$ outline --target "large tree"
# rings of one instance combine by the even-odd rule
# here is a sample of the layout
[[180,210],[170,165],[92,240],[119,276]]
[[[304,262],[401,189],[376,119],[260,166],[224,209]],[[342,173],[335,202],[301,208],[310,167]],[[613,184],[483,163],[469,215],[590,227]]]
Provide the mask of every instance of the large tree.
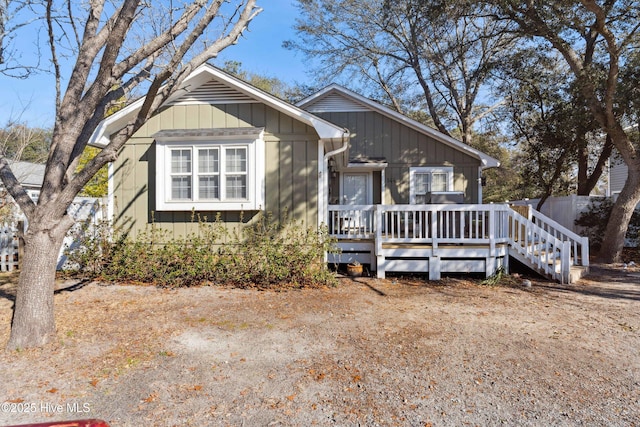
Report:
[[[24,236],[24,256],[20,275],[8,348],[20,348],[44,345],[55,333],[53,298],[56,261],[63,239],[74,221],[65,213],[73,198],[105,164],[116,159],[119,150],[130,136],[158,111],[167,98],[180,89],[183,81],[196,67],[217,56],[220,51],[237,42],[249,23],[260,11],[255,0],[224,1],[220,0],[164,1],[145,2],[140,0],[126,0],[115,3],[99,0],[80,2],[46,0],[40,10],[37,3],[32,5],[44,26],[56,91],[55,121],[42,189],[38,202],[34,203],[16,179],[6,158],[0,158],[0,178],[27,217],[29,226]],[[78,162],[95,128],[113,106],[125,100],[132,103],[135,93],[144,97],[144,101],[134,118],[110,138],[110,144],[78,170]],[[68,74],[64,60],[72,51],[74,63],[70,64]]]
[[445,134],[459,136],[464,143],[469,143],[476,123],[484,117],[490,107],[480,101],[483,90],[485,102],[492,71],[510,45],[511,36],[503,31],[505,26],[501,21],[479,16],[475,7],[463,2],[451,0],[430,1],[420,0],[299,0],[301,15],[296,26],[301,42],[289,42],[288,46],[298,49],[317,61],[317,75],[322,79],[341,77],[364,82],[371,97],[378,98],[404,114],[413,110],[427,110],[432,125]]
[[527,179],[521,181],[528,188],[527,197],[539,197],[538,210],[551,195],[566,195],[569,191],[588,196],[596,186],[611,154],[611,145],[608,138],[604,137],[600,129],[586,105],[582,96],[564,62],[554,50],[543,50],[526,45],[520,49],[516,49],[510,59],[499,68],[503,83],[498,88],[505,95],[504,112],[504,121],[519,149],[519,162],[522,166],[520,174]]
[[529,43],[540,43],[540,49],[554,49],[565,61],[588,108],[604,134],[608,136],[628,167],[628,178],[613,208],[606,230],[600,253],[601,260],[608,262],[619,261],[623,247],[625,235],[633,212],[640,199],[640,154],[627,133],[629,113],[621,102],[621,79],[640,46],[639,36],[640,28],[640,8],[635,0],[564,0],[551,2],[540,0],[517,1],[513,0],[489,0],[497,13],[490,18],[504,19],[513,23],[516,30],[529,38]]

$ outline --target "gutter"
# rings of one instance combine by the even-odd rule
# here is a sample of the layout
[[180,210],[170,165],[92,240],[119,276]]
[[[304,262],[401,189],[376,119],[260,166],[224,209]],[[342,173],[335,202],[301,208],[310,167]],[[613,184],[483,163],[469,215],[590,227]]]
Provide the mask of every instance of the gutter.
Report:
[[329,159],[329,158],[346,151],[349,145],[348,143],[350,138],[350,134],[349,130],[345,128],[344,133],[342,139],[343,146],[339,148],[329,152],[324,155],[324,163],[326,166]]
[[[319,175],[319,187],[321,190],[319,196],[319,200],[318,205],[319,209],[318,216],[318,225],[327,224],[328,210],[328,206],[329,202],[328,197],[329,177],[327,172],[328,170],[328,162],[329,158],[344,152],[348,149],[349,145],[350,133],[345,127],[342,138],[342,146],[325,154],[324,153],[321,173]],[[323,144],[319,145],[323,147]]]

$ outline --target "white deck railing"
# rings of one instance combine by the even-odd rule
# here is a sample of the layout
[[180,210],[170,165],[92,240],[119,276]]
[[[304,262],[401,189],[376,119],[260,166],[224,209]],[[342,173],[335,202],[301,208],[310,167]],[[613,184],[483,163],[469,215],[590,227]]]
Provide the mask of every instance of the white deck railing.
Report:
[[537,211],[531,208],[531,220],[539,227],[546,231],[551,235],[564,242],[571,242],[571,257],[576,260],[574,264],[588,266],[589,264],[589,252],[588,237],[584,237],[577,234]]
[[436,247],[443,244],[485,244],[494,249],[496,244],[505,243],[513,247],[518,254],[530,264],[554,279],[566,282],[572,265],[588,265],[588,239],[577,235],[559,224],[534,211],[527,217],[517,213],[507,205],[499,204],[484,205],[430,204],[426,205],[329,205],[329,233],[339,239],[374,239],[378,249],[385,243],[400,243],[427,244]]
[[455,244],[464,243],[488,243],[498,241],[507,242],[507,221],[508,207],[504,205],[475,205],[430,204],[426,205],[329,205],[329,230],[331,235],[339,239],[368,238],[377,238],[389,243],[426,243],[430,244],[447,243]]

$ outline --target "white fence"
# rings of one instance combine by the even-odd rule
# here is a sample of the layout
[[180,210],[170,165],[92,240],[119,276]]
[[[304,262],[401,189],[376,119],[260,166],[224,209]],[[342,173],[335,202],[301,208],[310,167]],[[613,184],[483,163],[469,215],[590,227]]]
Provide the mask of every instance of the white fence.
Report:
[[6,223],[0,227],[0,271],[5,272],[12,271],[18,269],[19,259],[19,244],[17,224],[8,224]]
[[[575,221],[582,213],[587,211],[592,201],[597,200],[602,200],[604,196],[583,196],[571,195],[562,197],[549,197],[542,206],[539,212],[544,215],[552,219],[566,228],[576,233],[581,233],[585,230],[581,230],[579,226],[575,225]],[[526,205],[531,205],[535,210],[539,199],[527,199],[523,200],[515,201],[509,203],[517,206]]]
[[[66,236],[58,258],[57,268],[61,270],[67,261],[65,251],[68,248],[72,248],[78,244],[76,238],[79,229],[88,221],[92,224],[96,224],[107,218],[104,199],[84,197],[77,197],[68,210],[68,214],[76,220],[76,224],[72,228]],[[0,271],[5,272],[19,269],[19,258],[20,256],[18,224],[25,224],[21,221],[16,223],[0,225]]]
[[66,235],[58,258],[57,269],[59,270],[68,267],[65,251],[76,248],[79,244],[77,238],[81,233],[82,228],[88,225],[89,230],[84,230],[91,232],[98,223],[107,219],[106,204],[103,199],[86,197],[86,198],[77,197],[68,209],[67,213],[76,220],[76,223]]

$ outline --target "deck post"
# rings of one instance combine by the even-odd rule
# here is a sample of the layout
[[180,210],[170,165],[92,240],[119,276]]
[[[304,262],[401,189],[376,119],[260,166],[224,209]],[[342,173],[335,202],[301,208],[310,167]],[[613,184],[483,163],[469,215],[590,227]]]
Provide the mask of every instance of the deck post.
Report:
[[496,274],[497,269],[496,266],[496,257],[494,256],[490,256],[485,259],[485,278],[488,278]]
[[374,255],[376,259],[376,278],[384,279],[386,275],[385,268],[385,257],[382,252],[382,232],[383,224],[382,205],[375,205],[374,216],[374,226],[375,232],[374,237]]
[[491,205],[491,209],[489,211],[489,231],[490,251],[490,255],[495,258],[496,252],[495,238],[496,236],[496,224],[495,205]]
[[510,257],[509,252],[509,248],[507,248],[507,250],[506,257],[505,255],[502,259],[502,267],[503,267],[506,274],[510,274],[510,270],[509,259]]
[[561,284],[571,284],[571,265],[570,261],[571,251],[571,242],[567,241],[563,241],[561,245],[562,249],[561,256]]
[[429,280],[440,280],[441,278],[441,266],[440,257],[438,256],[431,256],[429,259],[428,263],[429,269]]
[[433,256],[437,256],[438,244],[438,228],[439,230],[438,224],[441,218],[440,211],[434,210],[431,214],[431,222],[430,226],[431,228],[431,232],[432,252]]
[[589,244],[588,237],[583,237],[581,243],[581,247],[582,251],[581,256],[581,265],[588,267],[589,265]]

